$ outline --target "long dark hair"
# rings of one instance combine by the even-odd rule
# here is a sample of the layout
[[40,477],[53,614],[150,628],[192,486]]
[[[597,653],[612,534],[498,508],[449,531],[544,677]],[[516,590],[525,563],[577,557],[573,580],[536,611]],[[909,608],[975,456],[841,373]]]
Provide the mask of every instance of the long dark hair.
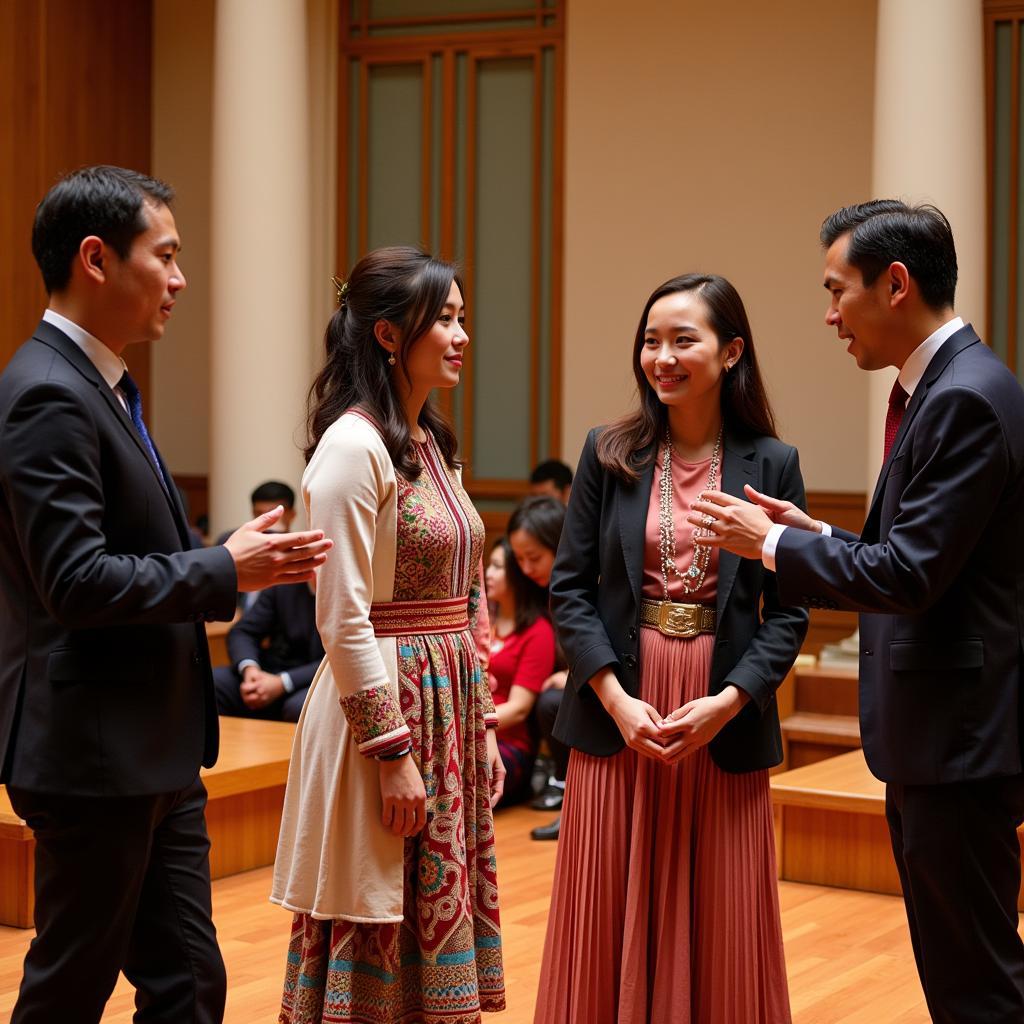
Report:
[[514,624],[516,633],[531,627],[538,617],[546,612],[548,604],[548,593],[546,588],[540,586],[524,575],[517,562],[507,537],[501,537],[495,543],[494,548],[501,547],[504,553],[506,585],[512,594],[514,606]]
[[[325,334],[326,363],[313,382],[308,397],[308,442],[304,452],[308,463],[327,428],[348,409],[358,406],[377,422],[394,467],[405,479],[416,479],[422,469],[412,453],[410,429],[404,415],[393,377],[401,372],[408,383],[407,354],[440,316],[454,281],[464,294],[462,282],[455,267],[413,247],[384,247],[366,254],[352,270],[338,308],[328,323]],[[457,438],[451,426],[428,399],[420,413],[417,422],[432,435],[449,467],[456,467]],[[375,338],[374,327],[381,319],[393,324],[401,334],[393,374],[388,363],[388,354]]]
[[509,537],[519,530],[523,530],[529,534],[540,544],[553,552],[557,551],[565,516],[565,506],[555,498],[545,495],[536,495],[525,498],[514,510],[509,520],[506,533]]
[[636,481],[641,471],[654,456],[654,446],[662,431],[668,412],[647,381],[641,361],[649,312],[654,303],[669,294],[694,291],[704,303],[710,324],[721,347],[737,336],[745,341],[741,356],[724,379],[721,394],[722,415],[727,429],[752,436],[777,436],[774,418],[756,357],[750,324],[741,298],[732,284],[720,275],[688,274],[670,279],[655,289],[644,306],[635,337],[632,363],[639,396],[639,408],[615,420],[598,436],[596,454],[603,467],[626,482]]

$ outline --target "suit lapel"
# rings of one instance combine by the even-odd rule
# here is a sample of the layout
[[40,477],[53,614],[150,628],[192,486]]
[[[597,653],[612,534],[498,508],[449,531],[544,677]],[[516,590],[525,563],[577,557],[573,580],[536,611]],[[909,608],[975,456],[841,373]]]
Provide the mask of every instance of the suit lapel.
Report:
[[967,347],[981,341],[972,326],[967,324],[944,342],[929,363],[908,404],[888,456],[884,462],[875,487],[862,535],[866,536],[872,523],[877,526],[876,520],[880,512],[880,501],[892,463],[896,457],[915,417],[926,399],[928,392],[950,361]]
[[[724,440],[722,471],[722,488],[725,493],[746,500],[743,490],[745,483],[759,489],[760,481],[759,464],[755,457],[756,453],[752,444],[727,433]],[[718,576],[716,599],[716,619],[720,622],[732,589],[740,562],[740,557],[723,549],[719,549]]]
[[180,504],[168,491],[171,478],[161,460],[161,464],[168,486],[164,485],[146,447],[127,412],[109,385],[86,354],[58,328],[44,320],[40,322],[33,336],[38,341],[53,349],[75,367],[86,380],[93,385],[114,416],[124,429],[140,453],[163,492],[175,519],[175,524],[184,543],[186,538],[182,533],[182,526],[185,520]]
[[641,591],[646,525],[653,480],[655,458],[657,449],[655,445],[645,450],[646,464],[637,481],[629,486],[618,485],[617,490],[619,531],[626,569],[635,603],[639,606]]

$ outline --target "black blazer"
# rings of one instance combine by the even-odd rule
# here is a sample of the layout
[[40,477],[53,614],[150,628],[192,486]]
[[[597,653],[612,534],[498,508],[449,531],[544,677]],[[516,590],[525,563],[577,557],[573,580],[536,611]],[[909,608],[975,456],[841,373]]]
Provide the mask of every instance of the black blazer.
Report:
[[175,791],[193,783],[200,766],[214,763],[218,746],[218,721],[203,620],[232,618],[237,580],[232,559],[225,549],[190,550],[187,523],[175,488],[166,491],[128,415],[86,355],[58,329],[43,321],[0,376],[0,625],[0,781],[39,792],[89,796],[131,796]]
[[879,779],[908,784],[934,784],[1016,774],[1022,769],[1022,675],[1024,671],[1024,395],[1017,380],[967,325],[943,343],[914,392],[879,478],[861,537],[838,531],[832,538],[786,529],[775,554],[782,597],[793,602],[860,611],[860,713],[863,748],[870,768]]
[[228,633],[227,646],[229,657],[236,668],[242,660],[253,660],[265,671],[273,673],[288,672],[297,691],[309,687],[325,653],[316,625],[315,610],[315,596],[306,583],[277,585],[261,591],[252,605]]
[[[639,620],[646,523],[654,472],[654,450],[648,451],[649,463],[636,483],[628,485],[602,468],[594,450],[600,428],[590,431],[580,458],[550,584],[553,618],[569,663],[569,679],[554,730],[557,739],[591,755],[608,756],[624,748],[622,735],[588,683],[602,668],[611,667],[625,690],[634,697],[639,694]],[[807,630],[808,614],[802,609],[781,606],[774,576],[757,563],[720,551],[718,578],[716,635],[708,694],[718,693],[730,682],[748,693],[752,699],[710,744],[711,755],[720,767],[737,773],[776,765],[783,757],[775,693],[798,653]],[[744,439],[727,432],[723,445],[723,490],[743,498],[744,483],[805,507],[805,495],[796,449],[773,438]]]

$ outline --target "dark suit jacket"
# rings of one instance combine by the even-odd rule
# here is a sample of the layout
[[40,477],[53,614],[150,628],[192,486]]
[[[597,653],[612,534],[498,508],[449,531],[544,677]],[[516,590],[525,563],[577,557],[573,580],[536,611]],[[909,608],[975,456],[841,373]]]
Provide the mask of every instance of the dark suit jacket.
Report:
[[1017,380],[967,325],[943,343],[914,392],[877,485],[861,537],[839,532],[832,539],[792,529],[783,533],[775,556],[781,594],[786,601],[861,611],[860,712],[863,750],[873,773],[883,780],[915,785],[975,780],[1021,772],[1021,693],[1024,634],[1024,396]]
[[[600,466],[594,449],[599,428],[589,434],[579,462],[550,584],[553,618],[569,664],[570,675],[554,730],[556,738],[589,754],[603,756],[616,753],[625,746],[621,734],[587,682],[600,670],[611,666],[624,689],[633,697],[639,694],[639,622],[645,530],[654,472],[653,456],[637,482],[628,486]],[[781,735],[774,694],[798,652],[807,630],[808,614],[799,608],[782,608],[773,574],[766,572],[760,562],[744,561],[723,550],[719,558],[716,637],[708,692],[715,695],[731,682],[751,695],[751,700],[710,744],[711,755],[720,767],[735,772],[766,768],[782,761]],[[796,450],[773,438],[744,439],[727,432],[723,447],[723,489],[742,498],[744,483],[804,506],[805,496]]]
[[168,495],[128,415],[86,355],[57,328],[42,321],[31,339],[20,348],[0,378],[0,755],[4,764],[0,780],[30,790],[83,796],[123,796],[171,792],[193,783],[200,766],[214,763],[218,745],[217,714],[203,621],[233,617],[237,580],[231,556],[223,549],[190,550],[186,521],[174,486]]
[[236,667],[241,661],[250,659],[258,663],[263,670],[276,674],[287,670],[296,690],[308,688],[325,654],[316,625],[315,610],[315,597],[307,584],[280,584],[260,592],[252,606],[228,633],[227,648],[232,665]]

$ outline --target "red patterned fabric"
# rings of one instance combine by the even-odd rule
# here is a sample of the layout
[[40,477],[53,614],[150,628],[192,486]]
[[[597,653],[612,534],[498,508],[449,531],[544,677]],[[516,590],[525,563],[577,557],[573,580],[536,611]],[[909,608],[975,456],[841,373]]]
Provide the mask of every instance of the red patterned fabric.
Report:
[[908,395],[897,378],[893,385],[889,399],[885,425],[884,448],[883,461],[887,460],[905,412]]

